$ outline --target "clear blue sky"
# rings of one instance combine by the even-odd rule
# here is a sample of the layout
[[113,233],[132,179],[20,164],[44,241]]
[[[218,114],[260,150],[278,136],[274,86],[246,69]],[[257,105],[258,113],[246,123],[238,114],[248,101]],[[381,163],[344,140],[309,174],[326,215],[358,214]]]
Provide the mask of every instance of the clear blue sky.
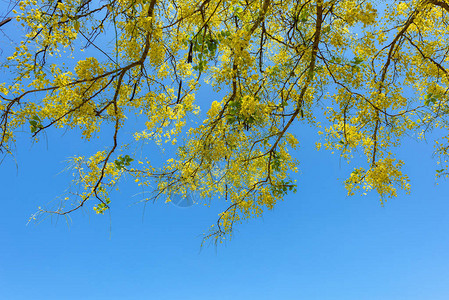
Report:
[[[302,147],[294,153],[301,161],[297,193],[289,195],[262,219],[256,219],[239,226],[232,241],[225,245],[205,247],[200,251],[201,235],[216,220],[221,204],[213,202],[210,208],[199,206],[180,208],[162,203],[132,205],[140,199],[131,182],[123,184],[120,192],[113,193],[111,215],[98,216],[92,211],[79,211],[71,215],[70,221],[47,218],[38,224],[27,224],[28,219],[38,206],[46,203],[62,193],[69,183],[67,174],[56,175],[65,167],[64,162],[69,156],[93,151],[90,146],[83,144],[70,133],[50,130],[38,145],[27,141],[29,134],[26,129],[17,144],[14,159],[8,157],[0,167],[0,299],[258,299],[433,299],[449,299],[449,183],[444,181],[437,185],[434,178],[435,162],[432,158],[432,145],[409,140],[402,145],[399,156],[407,162],[404,168],[411,178],[412,190],[410,195],[401,194],[381,207],[376,194],[372,193],[365,197],[347,197],[342,183],[351,168],[336,155],[314,149],[315,135],[313,130],[300,126],[296,130]],[[155,160],[161,154],[154,153]]]

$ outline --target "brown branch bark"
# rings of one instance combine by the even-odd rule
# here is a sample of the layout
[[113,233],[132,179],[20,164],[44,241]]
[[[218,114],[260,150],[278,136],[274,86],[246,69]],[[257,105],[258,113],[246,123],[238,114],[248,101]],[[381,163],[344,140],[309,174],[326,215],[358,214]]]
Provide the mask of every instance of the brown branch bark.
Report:
[[1,27],[9,22],[14,18],[10,17],[0,22],[0,27]]

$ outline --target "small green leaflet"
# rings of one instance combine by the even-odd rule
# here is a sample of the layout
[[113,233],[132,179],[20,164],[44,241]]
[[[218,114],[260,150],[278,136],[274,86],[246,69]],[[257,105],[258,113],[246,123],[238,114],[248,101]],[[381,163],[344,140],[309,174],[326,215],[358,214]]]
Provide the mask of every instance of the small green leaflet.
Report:
[[425,97],[424,105],[425,104],[427,106],[434,105],[437,101],[439,97],[439,95],[435,95],[431,93],[428,93]]
[[29,123],[31,127],[31,133],[34,133],[39,129],[43,128],[41,121],[37,115],[34,115],[30,121],[29,119]]
[[129,166],[130,164],[133,160],[129,155],[122,156],[120,155],[114,162],[115,165],[118,170],[122,170],[125,166]]

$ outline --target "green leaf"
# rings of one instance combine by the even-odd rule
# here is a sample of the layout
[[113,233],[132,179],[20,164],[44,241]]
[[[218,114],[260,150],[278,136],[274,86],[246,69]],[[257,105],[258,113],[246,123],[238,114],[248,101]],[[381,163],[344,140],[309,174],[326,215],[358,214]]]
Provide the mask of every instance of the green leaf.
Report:
[[429,93],[423,98],[425,99],[424,103],[426,106],[430,106],[431,104],[433,105],[437,102],[439,97],[441,96],[437,95],[432,94],[434,93]]
[[330,30],[330,25],[329,24],[325,26],[324,26],[322,30],[323,33],[326,34],[329,32],[330,32],[331,28]]
[[75,20],[74,23],[74,28],[76,32],[79,32],[80,25],[79,21]]
[[354,57],[353,62],[354,66],[355,65],[359,64],[363,62],[363,59],[362,59],[358,57]]
[[302,23],[306,23],[309,18],[310,14],[308,10],[304,9],[305,10],[302,10],[300,15],[299,17],[299,21]]
[[34,115],[30,121],[29,119],[29,123],[31,127],[30,131],[32,132],[30,133],[35,133],[38,129],[43,128],[43,127],[40,120],[38,116]]
[[121,155],[117,157],[117,158],[114,162],[115,165],[118,170],[122,170],[125,166],[129,166],[130,164],[134,159],[128,155],[121,156]]

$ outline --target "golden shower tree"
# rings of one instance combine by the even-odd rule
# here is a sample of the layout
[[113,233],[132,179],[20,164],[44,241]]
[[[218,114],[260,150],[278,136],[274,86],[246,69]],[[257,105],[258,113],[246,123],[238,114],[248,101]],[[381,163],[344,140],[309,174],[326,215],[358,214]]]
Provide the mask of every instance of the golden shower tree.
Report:
[[[427,131],[437,129],[441,136],[435,144],[441,168],[435,172],[439,177],[447,174],[446,157],[449,149],[448,120],[449,4],[448,0],[390,1],[380,4],[370,0],[296,0],[209,0],[199,1],[169,0],[57,0],[23,0],[15,14],[26,30],[26,35],[6,64],[14,78],[0,84],[0,152],[11,155],[17,131],[25,128],[35,140],[51,127],[80,130],[86,142],[100,132],[111,130],[110,143],[90,157],[73,157],[74,180],[80,190],[63,198],[56,208],[40,208],[38,214],[68,214],[90,204],[97,213],[104,213],[113,203],[107,195],[125,174],[134,178],[136,185],[145,187],[153,193],[146,200],[155,200],[161,197],[168,201],[176,196],[186,197],[192,190],[205,199],[226,199],[228,206],[206,237],[218,240],[230,234],[235,224],[261,214],[272,207],[297,185],[291,177],[299,162],[290,154],[299,142],[291,132],[293,127],[305,122],[314,125],[321,136],[317,145],[338,153],[349,161],[356,150],[366,157],[364,165],[356,165],[345,183],[349,195],[374,189],[382,200],[396,196],[397,188],[409,191],[408,177],[401,172],[402,161],[395,158],[391,150],[399,145],[404,136],[415,134],[424,139]],[[135,143],[129,142],[123,129],[131,115],[141,121],[132,136],[133,140],[176,148],[176,155],[157,167],[151,157],[139,159],[132,154]],[[209,85],[216,91],[215,98],[196,99],[202,85]],[[199,125],[191,125],[190,118],[196,114],[202,118]],[[200,115],[200,104],[207,114]]]

